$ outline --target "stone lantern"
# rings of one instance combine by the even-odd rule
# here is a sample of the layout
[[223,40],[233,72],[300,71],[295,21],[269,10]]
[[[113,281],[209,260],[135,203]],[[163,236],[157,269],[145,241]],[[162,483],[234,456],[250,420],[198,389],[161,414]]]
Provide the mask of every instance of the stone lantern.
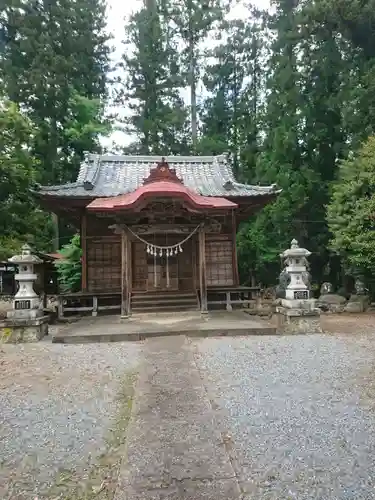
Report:
[[304,248],[300,248],[296,239],[293,239],[291,243],[291,247],[282,253],[281,256],[286,264],[285,271],[290,277],[290,283],[287,285],[285,298],[291,300],[306,300],[310,298],[310,292],[306,283],[306,277],[308,274],[307,266],[308,262],[307,259],[311,254],[311,252]]
[[316,306],[316,300],[310,297],[308,263],[308,257],[312,254],[307,249],[299,247],[297,240],[293,239],[291,243],[291,247],[285,251],[280,255],[283,259],[286,266],[284,272],[289,276],[290,281],[285,291],[285,298],[278,299],[275,314],[278,333],[314,333],[321,332],[320,319],[320,311]]
[[18,266],[18,272],[15,276],[18,285],[18,289],[13,301],[13,317],[28,317],[36,315],[36,309],[39,313],[40,303],[38,295],[35,292],[33,287],[38,275],[34,273],[34,266],[43,262],[40,258],[32,254],[30,246],[26,244],[23,245],[21,254],[12,257],[8,261]]
[[34,266],[43,262],[38,256],[32,254],[31,249],[26,243],[22,248],[21,254],[11,257],[8,261],[18,266],[18,272],[15,276],[18,286],[16,294],[13,301],[13,309],[7,313],[6,326],[6,332],[2,335],[4,340],[10,342],[27,342],[39,340],[48,333],[48,321],[49,317],[45,316],[41,307],[40,300],[33,287],[38,275],[34,271]]

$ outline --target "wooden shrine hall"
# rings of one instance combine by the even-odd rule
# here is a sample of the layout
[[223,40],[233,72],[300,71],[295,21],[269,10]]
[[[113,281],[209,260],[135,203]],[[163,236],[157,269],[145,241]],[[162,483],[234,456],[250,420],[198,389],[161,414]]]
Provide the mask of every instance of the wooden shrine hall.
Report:
[[236,182],[226,155],[216,156],[182,156],[165,158],[146,156],[89,155],[82,164],[76,182],[58,186],[40,186],[38,197],[42,205],[75,225],[80,230],[82,251],[82,296],[118,296],[122,316],[127,318],[133,309],[150,309],[173,303],[174,309],[199,308],[204,313],[208,307],[207,296],[210,291],[231,291],[239,287],[236,245],[236,234],[239,223],[275,199],[279,191],[273,186],[252,186]]

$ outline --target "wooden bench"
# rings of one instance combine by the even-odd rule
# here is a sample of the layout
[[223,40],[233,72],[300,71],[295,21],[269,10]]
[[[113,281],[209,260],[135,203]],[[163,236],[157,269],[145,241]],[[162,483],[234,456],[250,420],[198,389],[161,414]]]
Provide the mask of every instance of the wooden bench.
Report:
[[[76,293],[61,294],[57,296],[58,308],[58,319],[64,318],[65,312],[72,312],[76,313],[87,312],[91,312],[93,316],[97,316],[99,311],[116,310],[121,310],[121,293],[107,292],[100,293],[78,292]],[[100,304],[100,300],[105,298],[108,299],[114,298],[119,303],[107,305]],[[73,301],[78,302],[78,305],[70,306],[65,304]],[[84,303],[90,302],[92,303],[88,305]]]
[[[223,296],[223,299],[217,300],[212,300],[208,298],[208,306],[213,305],[225,305],[227,311],[233,311],[233,305],[249,305],[259,300],[261,288],[259,287],[249,287],[241,286],[239,287],[217,287],[208,288],[207,293],[208,297],[211,295]],[[236,298],[233,298],[233,295],[236,295]]]

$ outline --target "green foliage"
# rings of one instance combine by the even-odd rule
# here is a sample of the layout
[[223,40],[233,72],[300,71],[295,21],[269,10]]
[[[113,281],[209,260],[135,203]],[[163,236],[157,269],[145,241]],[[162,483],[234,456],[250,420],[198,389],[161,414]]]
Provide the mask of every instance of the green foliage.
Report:
[[1,93],[0,126],[0,257],[4,258],[17,251],[24,241],[29,241],[39,251],[50,251],[53,237],[53,224],[50,216],[36,208],[29,192],[35,183],[52,184],[75,180],[79,165],[86,151],[100,151],[99,136],[109,133],[109,126],[104,114],[109,76],[109,38],[105,31],[105,0],[62,0],[51,2],[35,0],[3,0],[0,12],[0,79]]
[[80,235],[75,235],[68,244],[63,246],[59,252],[63,258],[55,262],[58,273],[59,286],[62,292],[76,292],[80,290],[81,283],[82,267],[81,261],[82,253],[80,242]]
[[[322,278],[326,264],[331,260],[328,248],[329,232],[325,217],[325,206],[329,201],[331,184],[336,177],[339,162],[346,157],[351,147],[355,150],[359,139],[366,137],[371,129],[366,111],[359,105],[371,89],[368,73],[369,65],[365,55],[355,46],[338,17],[351,17],[349,3],[341,2],[349,10],[338,13],[332,2],[323,0],[315,3],[292,0],[278,0],[275,4],[275,15],[264,17],[263,33],[274,34],[266,65],[268,71],[266,84],[263,88],[266,98],[262,112],[258,112],[256,126],[264,138],[253,155],[253,166],[242,163],[241,167],[249,174],[248,181],[264,183],[277,183],[283,190],[277,201],[266,208],[241,229],[239,237],[240,263],[246,275],[247,260],[251,261],[257,275],[267,283],[276,279],[271,275],[279,264],[279,252],[289,246],[290,240],[295,237],[313,252],[313,274],[318,280]],[[334,21],[332,17],[333,9],[338,16]],[[248,157],[242,156],[245,163]]]
[[73,167],[77,173],[79,166],[84,156],[85,152],[100,152],[99,137],[108,135],[111,131],[111,125],[109,121],[104,118],[104,113],[103,102],[98,99],[92,99],[73,92],[69,100],[64,126],[61,135],[61,139],[65,146],[65,150],[68,156],[63,161],[67,168],[63,171],[67,171]]
[[0,54],[0,76],[6,95],[26,111],[35,128],[31,146],[33,155],[38,161],[39,176],[42,183],[59,183],[73,180],[77,173],[77,167],[85,150],[98,151],[98,133],[102,131],[103,107],[107,92],[106,85],[108,81],[109,55],[108,37],[105,32],[105,4],[103,0],[60,0],[56,2],[41,2],[37,0],[4,0],[0,14],[1,34],[5,42],[4,50]]
[[3,100],[0,104],[0,245],[0,259],[6,259],[19,250],[26,240],[40,250],[47,250],[51,236],[51,225],[49,216],[36,207],[29,190],[33,187],[36,176],[36,163],[30,152],[30,143],[35,131],[31,122],[15,103]]
[[375,267],[375,233],[374,229],[375,209],[375,137],[373,135],[353,157],[342,162],[340,166],[338,180],[333,185],[331,201],[327,208],[327,220],[333,236],[331,243],[332,248],[343,258],[348,269],[358,272],[371,272]]

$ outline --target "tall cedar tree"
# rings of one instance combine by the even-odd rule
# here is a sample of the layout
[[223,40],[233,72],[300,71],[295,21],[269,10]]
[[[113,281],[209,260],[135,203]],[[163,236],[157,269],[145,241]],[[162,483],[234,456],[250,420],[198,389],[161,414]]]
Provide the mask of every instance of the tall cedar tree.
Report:
[[296,216],[308,199],[308,188],[314,178],[314,173],[309,171],[302,162],[301,139],[301,118],[300,113],[301,105],[300,82],[297,60],[297,53],[299,37],[296,22],[296,14],[297,0],[278,0],[276,7],[276,14],[267,18],[267,25],[274,37],[268,64],[267,99],[262,127],[265,138],[261,154],[257,157],[256,180],[262,183],[277,183],[284,190],[275,203],[266,207],[255,220],[241,228],[239,239],[239,249],[242,263],[241,270],[243,279],[250,279],[249,275],[255,271],[263,282],[272,282],[279,268],[279,252],[289,244],[292,237],[304,238],[304,230],[299,224]]
[[267,207],[251,224],[242,228],[239,244],[243,262],[256,262],[257,270],[267,282],[273,278],[268,274],[267,267],[274,275],[279,265],[279,252],[289,244],[291,238],[296,237],[313,251],[312,262],[314,275],[318,280],[329,277],[338,261],[327,252],[329,234],[325,218],[325,205],[329,199],[330,185],[337,173],[338,161],[348,153],[348,137],[343,118],[350,95],[347,86],[353,72],[352,53],[347,42],[334,31],[329,23],[322,19],[316,4],[300,4],[295,0],[278,0],[275,16],[267,24],[276,34],[269,63],[270,72],[264,124],[265,140],[257,162],[257,180],[264,182],[277,182],[283,191],[276,203]]
[[202,45],[215,27],[222,22],[231,2],[230,0],[170,0],[165,10],[169,11],[168,15],[173,21],[176,27],[182,44],[182,61],[190,91],[191,136],[193,150],[196,150],[198,138],[198,114],[197,87],[200,76],[201,54]]
[[[24,108],[36,127],[33,145],[33,152],[39,163],[40,181],[46,183],[57,183],[73,180],[85,150],[98,151],[98,135],[108,129],[103,122],[103,108],[108,78],[110,49],[105,31],[105,0],[59,0],[52,2],[48,0],[5,0],[1,15],[3,51],[0,57],[0,75],[9,99]],[[78,121],[79,125],[74,134],[72,129]]]
[[198,151],[205,153],[218,154],[229,151],[232,160],[235,176],[242,178],[248,178],[247,164],[251,161],[251,150],[257,151],[258,145],[258,118],[257,114],[261,90],[260,65],[261,42],[255,17],[253,21],[245,23],[241,20],[235,20],[224,23],[225,37],[216,48],[208,53],[214,61],[207,65],[203,80],[210,96],[205,99],[201,112],[202,130],[202,136],[198,144]]
[[349,53],[345,60],[347,67],[350,67],[350,71],[346,71],[350,92],[342,111],[348,136],[347,140],[352,150],[360,148],[363,141],[375,133],[375,34],[374,30],[375,20],[375,0],[328,0],[316,3],[315,9],[318,22],[325,22],[335,34],[348,44]]
[[131,151],[143,154],[171,154],[186,153],[188,149],[188,141],[186,125],[187,114],[180,92],[183,83],[179,67],[179,58],[177,48],[170,31],[167,19],[164,15],[166,9],[165,0],[145,0],[142,8],[132,16],[129,23],[126,27],[126,51],[123,56],[123,68],[127,76],[119,101],[128,107],[131,113],[129,117],[125,120],[129,131],[136,134],[137,142],[131,146]]
[[246,83],[241,98],[243,114],[241,118],[239,144],[240,142],[240,166],[238,173],[239,180],[252,183],[256,180],[255,166],[259,154],[261,150],[261,141],[262,125],[261,121],[264,104],[265,88],[266,78],[263,69],[267,63],[267,56],[269,48],[269,42],[262,23],[262,12],[252,10],[251,15],[252,20],[250,26],[247,30],[249,38],[247,43],[248,47],[248,52],[246,68]]

